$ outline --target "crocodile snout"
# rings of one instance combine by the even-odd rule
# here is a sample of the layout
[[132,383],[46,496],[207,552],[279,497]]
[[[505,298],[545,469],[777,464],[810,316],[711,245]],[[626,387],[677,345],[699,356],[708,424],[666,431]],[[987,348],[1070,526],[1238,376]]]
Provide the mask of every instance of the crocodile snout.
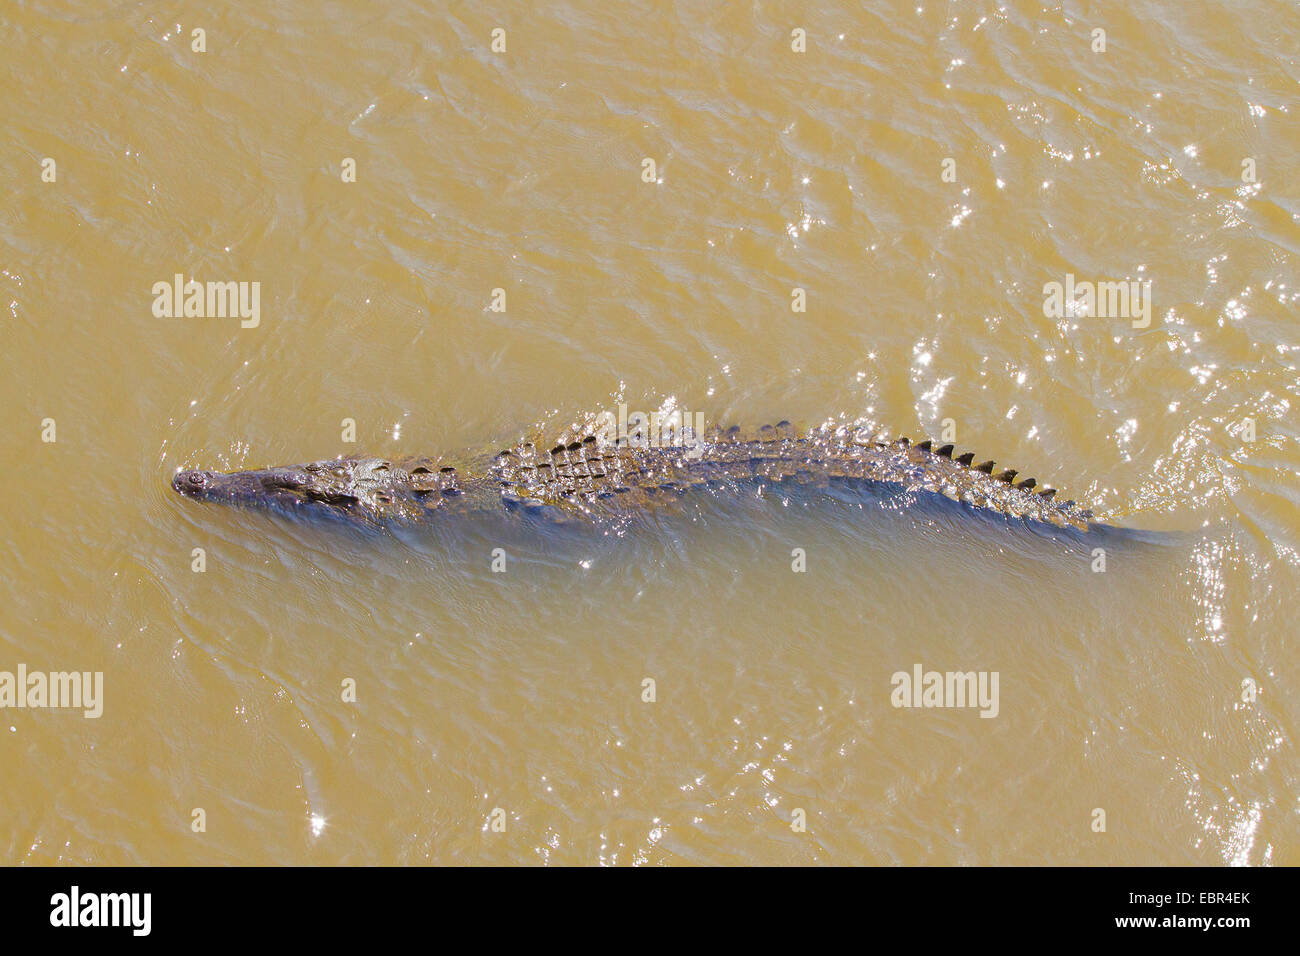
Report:
[[298,469],[276,469],[268,472],[261,477],[261,484],[268,489],[283,489],[293,491],[303,490],[309,487],[311,483],[311,478],[305,471]]
[[176,472],[172,482],[173,489],[184,495],[192,495],[201,493],[210,486],[212,474],[205,471],[183,470]]

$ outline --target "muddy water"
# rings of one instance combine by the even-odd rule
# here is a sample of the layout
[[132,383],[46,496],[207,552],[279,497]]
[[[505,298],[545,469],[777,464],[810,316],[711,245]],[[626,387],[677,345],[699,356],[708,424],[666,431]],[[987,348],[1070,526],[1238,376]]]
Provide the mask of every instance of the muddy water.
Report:
[[[1297,414],[1298,12],[1288,3],[909,3],[867,5],[447,4],[8,4],[0,14],[4,195],[0,210],[4,353],[0,670],[102,672],[102,712],[9,706],[0,711],[0,861],[35,863],[1298,863],[1300,500]],[[702,412],[710,424],[865,420],[897,434],[939,436],[1047,481],[1143,536],[1071,539],[941,508],[872,499],[697,498],[615,535],[474,520],[385,537],[183,502],[167,486],[177,467],[252,468],[352,454],[450,453],[543,432],[619,406]],[[998,676],[988,707],[898,707],[897,676],[916,670]],[[175,277],[247,284],[244,314],[189,317],[160,299]],[[1115,281],[1138,294],[1085,307],[1049,291]]]

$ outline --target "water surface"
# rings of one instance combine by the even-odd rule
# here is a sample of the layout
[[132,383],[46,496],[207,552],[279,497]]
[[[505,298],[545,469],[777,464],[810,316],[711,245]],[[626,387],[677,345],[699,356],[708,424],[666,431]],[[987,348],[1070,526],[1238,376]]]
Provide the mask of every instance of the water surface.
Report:
[[[737,4],[348,3],[10,3],[0,14],[6,196],[0,204],[0,286],[5,338],[0,667],[104,672],[104,716],[53,710],[0,711],[0,860],[13,863],[513,863],[1296,864],[1300,830],[1294,606],[1300,593],[1296,311],[1300,217],[1296,7],[1280,2]],[[944,509],[886,507],[879,500],[695,499],[615,535],[474,521],[413,534],[361,535],[184,502],[167,487],[176,467],[253,468],[360,452],[453,454],[563,427],[619,405],[703,412],[710,424],[868,420],[901,435],[941,437],[1035,477],[1149,537],[1107,539],[1103,573],[1088,542]],[[914,666],[999,673],[999,713],[891,706],[891,676]],[[153,286],[174,277],[261,283],[258,320],[155,316]],[[1044,285],[1076,280],[1150,282],[1151,320],[1044,312]]]

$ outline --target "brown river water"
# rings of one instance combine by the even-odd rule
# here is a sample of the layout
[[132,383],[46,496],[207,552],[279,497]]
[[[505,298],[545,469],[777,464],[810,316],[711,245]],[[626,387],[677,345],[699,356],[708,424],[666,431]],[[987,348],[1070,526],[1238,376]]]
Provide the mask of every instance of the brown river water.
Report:
[[[39,707],[29,694],[0,708],[0,862],[39,864],[1294,864],[1300,861],[1300,653],[1294,616],[1300,592],[1300,128],[1300,9],[1288,2],[599,3],[19,2],[0,7],[2,407],[0,694],[24,671],[103,674],[94,707]],[[617,407],[701,413],[709,424],[868,422],[895,435],[943,438],[1052,484],[1133,534],[1070,535],[899,497],[701,494],[614,533],[473,519],[374,535],[180,499],[168,486],[176,468],[242,469],[357,454],[458,454],[541,433]],[[913,670],[977,674],[991,694],[982,706],[895,706]],[[244,312],[191,315],[164,302],[176,275],[203,283],[245,283]]]

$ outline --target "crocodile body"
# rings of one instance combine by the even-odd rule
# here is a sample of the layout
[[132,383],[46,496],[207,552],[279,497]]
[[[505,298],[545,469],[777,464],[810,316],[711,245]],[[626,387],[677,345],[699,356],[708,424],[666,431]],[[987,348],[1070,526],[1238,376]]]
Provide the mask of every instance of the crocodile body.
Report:
[[234,472],[178,471],[171,484],[185,497],[262,507],[304,515],[327,514],[364,523],[409,523],[449,515],[508,509],[596,520],[626,518],[659,506],[695,489],[735,489],[756,484],[790,483],[825,488],[841,484],[862,484],[918,495],[936,495],[1018,519],[1082,531],[1095,527],[1091,512],[1009,469],[995,472],[993,461],[975,463],[973,454],[954,455],[954,446],[897,439],[889,442],[858,428],[827,426],[800,434],[786,422],[743,435],[737,427],[665,446],[649,447],[637,437],[612,441],[592,433],[568,433],[568,440],[540,446],[526,440],[493,456],[484,455],[456,464],[440,458],[353,456],[293,466]]

